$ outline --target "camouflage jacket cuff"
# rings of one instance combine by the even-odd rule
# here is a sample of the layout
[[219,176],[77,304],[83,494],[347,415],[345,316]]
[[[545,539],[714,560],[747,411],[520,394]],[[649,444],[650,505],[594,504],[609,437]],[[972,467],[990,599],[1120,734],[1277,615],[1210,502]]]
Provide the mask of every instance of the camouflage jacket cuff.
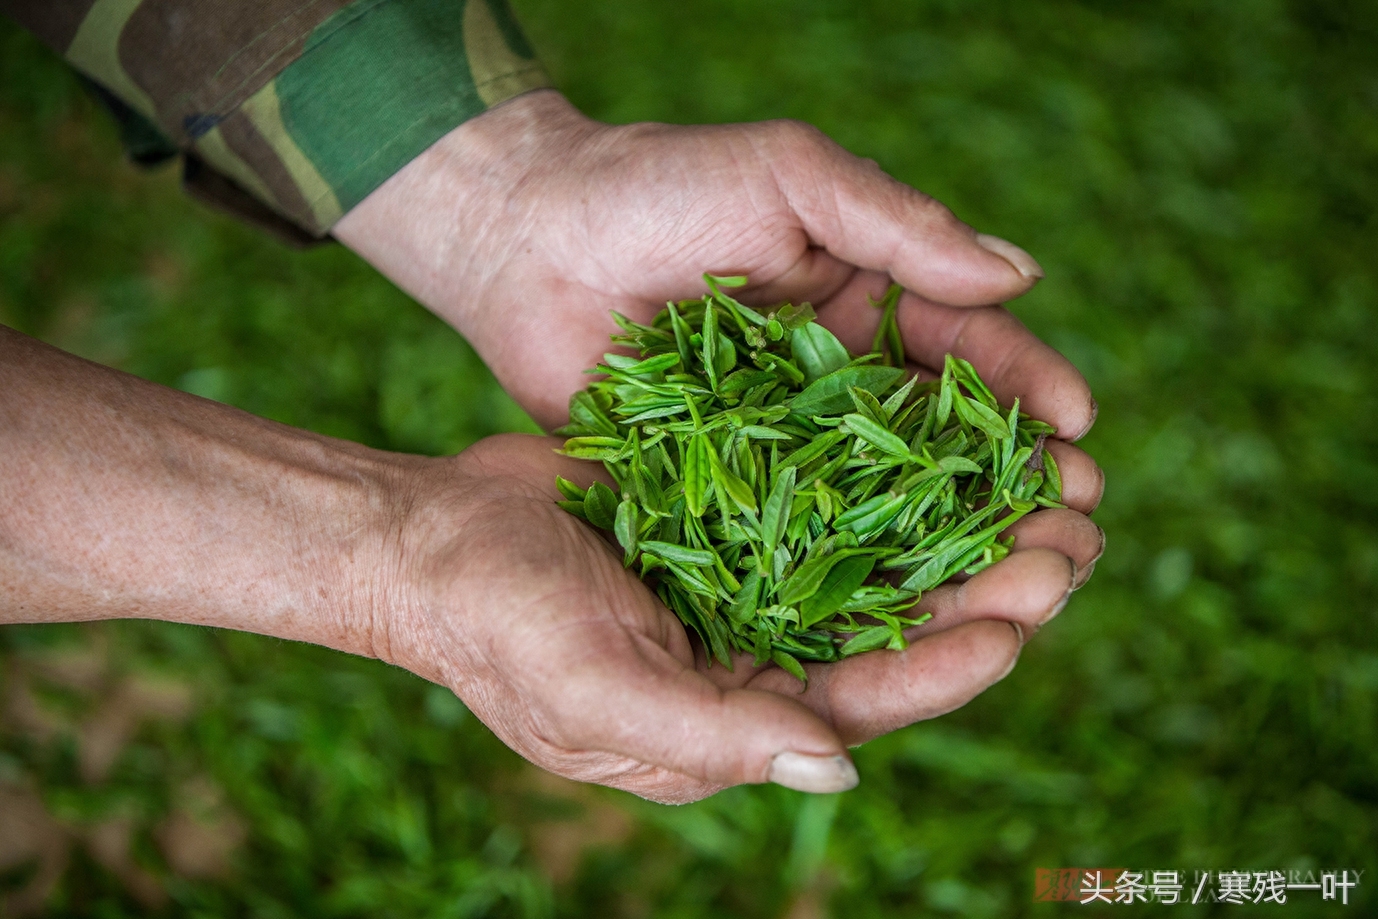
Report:
[[0,6],[64,53],[69,61],[160,132],[198,168],[187,170],[192,185],[209,170],[219,190],[208,198],[263,225],[264,207],[234,205],[240,190],[313,236],[324,235],[339,218],[395,172],[460,123],[517,94],[550,84],[504,0],[258,0],[250,3],[205,3],[191,0],[0,0]]

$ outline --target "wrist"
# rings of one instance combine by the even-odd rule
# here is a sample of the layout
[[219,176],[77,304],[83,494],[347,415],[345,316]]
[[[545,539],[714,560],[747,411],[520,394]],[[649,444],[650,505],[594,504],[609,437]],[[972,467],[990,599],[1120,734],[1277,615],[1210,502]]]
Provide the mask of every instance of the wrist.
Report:
[[531,197],[525,194],[541,174],[567,159],[571,148],[598,131],[599,125],[582,115],[558,91],[546,89],[522,94],[456,127],[369,195],[335,225],[333,235],[408,293],[467,336],[476,310],[502,269],[523,248],[534,219]]
[[379,617],[396,607],[399,532],[420,458],[388,454],[281,425],[86,362],[0,328],[0,487],[0,622],[50,622],[121,618],[147,618],[240,629],[376,656],[388,633]]

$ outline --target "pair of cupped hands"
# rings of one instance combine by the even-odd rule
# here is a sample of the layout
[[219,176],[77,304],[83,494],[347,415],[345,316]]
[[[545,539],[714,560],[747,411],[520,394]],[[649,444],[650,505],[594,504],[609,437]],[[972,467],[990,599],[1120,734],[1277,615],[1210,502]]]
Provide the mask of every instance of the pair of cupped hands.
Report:
[[724,126],[604,125],[585,118],[553,90],[519,97],[457,128],[345,216],[334,235],[463,332],[516,400],[547,430],[566,422],[568,400],[609,345],[612,309],[646,322],[669,301],[703,295],[703,272],[750,277],[741,299],[752,304],[811,301],[821,321],[854,352],[867,351],[881,313],[869,304],[894,280],[905,288],[897,316],[913,372],[931,378],[948,351],[971,361],[999,398],[1057,427],[1048,447],[1060,464],[1067,508],[1041,510],[1015,524],[1012,555],[968,580],[930,590],[918,605],[933,618],[908,632],[908,650],[868,653],[836,663],[807,665],[808,687],[774,666],[709,666],[703,650],[597,532],[555,506],[557,473],[584,485],[604,476],[600,465],[560,457],[558,439],[506,434],[485,440],[455,457],[413,463],[406,478],[405,516],[396,535],[405,575],[393,615],[374,618],[371,651],[450,688],[511,747],[546,770],[666,802],[691,802],[729,785],[770,781],[810,792],[842,791],[858,781],[847,747],[959,707],[1011,672],[1022,647],[1089,577],[1105,537],[1087,516],[1102,495],[1102,472],[1073,442],[1090,430],[1096,409],[1087,384],[1073,366],[999,305],[1028,291],[1043,271],[1022,248],[964,225],[943,205],[846,152],[812,127],[788,121]]

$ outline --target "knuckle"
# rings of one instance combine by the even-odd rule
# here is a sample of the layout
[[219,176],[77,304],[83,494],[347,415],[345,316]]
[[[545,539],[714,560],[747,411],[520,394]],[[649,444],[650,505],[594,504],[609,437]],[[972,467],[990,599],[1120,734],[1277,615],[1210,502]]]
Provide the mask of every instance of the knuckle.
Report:
[[919,190],[910,188],[909,196],[912,206],[929,226],[940,232],[958,230],[966,226],[945,203]]
[[779,119],[765,123],[767,128],[777,142],[792,148],[820,148],[831,146],[832,142],[822,130],[809,123],[794,119]]

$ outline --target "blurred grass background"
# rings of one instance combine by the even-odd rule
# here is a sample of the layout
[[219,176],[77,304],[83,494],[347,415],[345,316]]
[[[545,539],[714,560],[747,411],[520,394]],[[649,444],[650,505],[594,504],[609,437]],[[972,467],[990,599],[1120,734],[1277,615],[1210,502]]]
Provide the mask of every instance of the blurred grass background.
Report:
[[[0,630],[6,701],[0,749],[0,889],[19,896],[54,876],[49,915],[138,916],[155,906],[190,916],[1047,916],[1081,907],[1032,902],[1035,867],[1096,866],[1183,870],[1365,869],[1347,915],[1374,909],[1378,869],[1378,343],[1378,7],[1355,0],[1120,3],[831,0],[577,4],[516,0],[519,15],[561,88],[595,118],[688,122],[800,117],[950,205],[967,222],[1025,245],[1049,275],[1015,310],[1083,369],[1100,399],[1100,422],[1085,444],[1108,472],[1099,520],[1110,539],[1094,580],[1027,649],[1014,675],[959,712],[859,748],[860,789],[838,797],[809,797],[769,787],[736,789],[694,806],[669,809],[543,777],[523,765],[446,693],[378,663],[250,636],[147,623]],[[294,253],[181,197],[172,170],[144,174],[123,162],[113,129],[56,58],[0,20],[0,320],[76,353],[282,421],[396,450],[452,452],[493,431],[529,425],[463,341],[339,246]],[[1344,908],[1299,890],[1279,912],[1326,916]],[[1174,906],[1185,917],[1226,908]]]

